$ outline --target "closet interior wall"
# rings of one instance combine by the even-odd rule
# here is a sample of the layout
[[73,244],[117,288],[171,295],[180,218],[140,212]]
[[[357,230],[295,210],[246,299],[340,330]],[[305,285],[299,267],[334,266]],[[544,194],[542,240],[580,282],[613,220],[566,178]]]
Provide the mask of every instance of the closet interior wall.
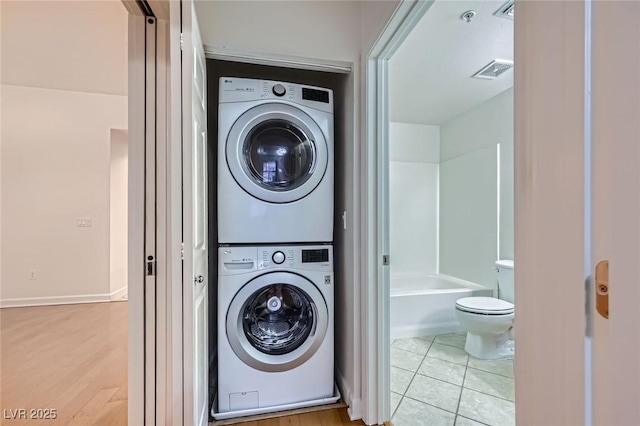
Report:
[[353,150],[352,138],[344,137],[347,133],[347,117],[353,117],[353,113],[345,101],[351,89],[351,75],[253,64],[213,59],[207,59],[207,125],[208,137],[207,168],[209,209],[208,213],[209,233],[208,237],[209,255],[208,263],[210,284],[209,303],[210,409],[216,392],[217,374],[217,278],[218,274],[217,249],[218,245],[217,210],[217,172],[218,114],[219,77],[228,77],[262,79],[304,84],[332,89],[334,93],[334,162],[335,166],[334,211],[334,241],[335,309],[336,367],[344,371],[339,362],[345,358],[339,353],[342,340],[348,337],[348,329],[354,326],[345,327],[352,319],[348,317],[344,299],[340,296],[352,290],[345,287],[354,285],[346,276],[344,262],[351,258],[345,247],[342,213],[346,208],[346,199],[350,191],[345,186],[349,165],[346,160],[347,152]]

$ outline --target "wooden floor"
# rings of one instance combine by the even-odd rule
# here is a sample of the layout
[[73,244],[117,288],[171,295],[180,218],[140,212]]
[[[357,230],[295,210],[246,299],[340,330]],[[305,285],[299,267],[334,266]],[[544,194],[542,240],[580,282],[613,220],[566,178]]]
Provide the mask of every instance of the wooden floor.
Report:
[[2,420],[0,423],[10,425],[33,424],[88,425],[127,425],[127,302],[0,309],[0,400],[2,409],[57,409],[57,419],[53,421],[43,420]]
[[[107,303],[0,309],[0,424],[9,426],[27,424],[91,425],[127,425],[127,302],[113,302]],[[242,423],[245,426],[316,426],[363,425],[361,421],[351,422],[344,409],[335,409]],[[8,420],[3,418],[9,409],[57,409],[57,420]]]
[[326,410],[275,418],[239,423],[238,426],[329,426],[352,425],[364,425],[363,421],[350,421],[345,408]]

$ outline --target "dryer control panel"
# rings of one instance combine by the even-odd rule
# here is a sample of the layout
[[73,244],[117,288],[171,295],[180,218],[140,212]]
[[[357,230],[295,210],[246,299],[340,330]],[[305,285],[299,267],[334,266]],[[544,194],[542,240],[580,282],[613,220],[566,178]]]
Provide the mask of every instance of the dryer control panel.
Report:
[[221,77],[219,81],[219,103],[234,102],[242,102],[266,100],[277,102],[284,102],[302,105],[326,112],[333,113],[333,92],[331,89],[292,83],[267,80],[261,80],[231,77]]
[[328,245],[302,246],[285,245],[281,246],[261,246],[257,247],[233,246],[219,248],[219,275],[232,275],[250,272],[258,270],[286,270],[333,271],[333,247]]

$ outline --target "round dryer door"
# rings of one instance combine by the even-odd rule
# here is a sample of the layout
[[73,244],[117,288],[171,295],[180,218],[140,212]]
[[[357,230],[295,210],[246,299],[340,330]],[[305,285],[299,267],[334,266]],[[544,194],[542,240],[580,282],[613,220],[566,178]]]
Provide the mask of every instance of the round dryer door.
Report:
[[302,364],[314,355],[324,338],[328,324],[328,309],[322,294],[312,282],[297,274],[284,272],[275,272],[262,275],[249,282],[236,294],[229,307],[226,320],[227,337],[235,354],[248,365],[262,371],[277,372],[290,370]]
[[320,128],[310,116],[300,109],[286,104],[276,103],[268,103],[251,108],[238,118],[230,130],[226,144],[226,154],[229,170],[238,184],[249,194],[263,201],[275,203],[287,203],[301,199],[313,191],[321,181],[326,171],[328,162],[328,153],[325,137]]

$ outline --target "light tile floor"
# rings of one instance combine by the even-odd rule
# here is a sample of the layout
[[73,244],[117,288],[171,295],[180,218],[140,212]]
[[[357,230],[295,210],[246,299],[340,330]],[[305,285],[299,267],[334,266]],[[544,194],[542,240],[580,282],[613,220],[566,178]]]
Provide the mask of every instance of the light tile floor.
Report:
[[443,335],[394,340],[391,347],[391,403],[392,423],[396,426],[468,426],[481,425],[502,426],[515,425],[514,385],[513,360],[500,360],[492,361],[476,359],[468,355],[464,350],[466,335],[453,333]]

